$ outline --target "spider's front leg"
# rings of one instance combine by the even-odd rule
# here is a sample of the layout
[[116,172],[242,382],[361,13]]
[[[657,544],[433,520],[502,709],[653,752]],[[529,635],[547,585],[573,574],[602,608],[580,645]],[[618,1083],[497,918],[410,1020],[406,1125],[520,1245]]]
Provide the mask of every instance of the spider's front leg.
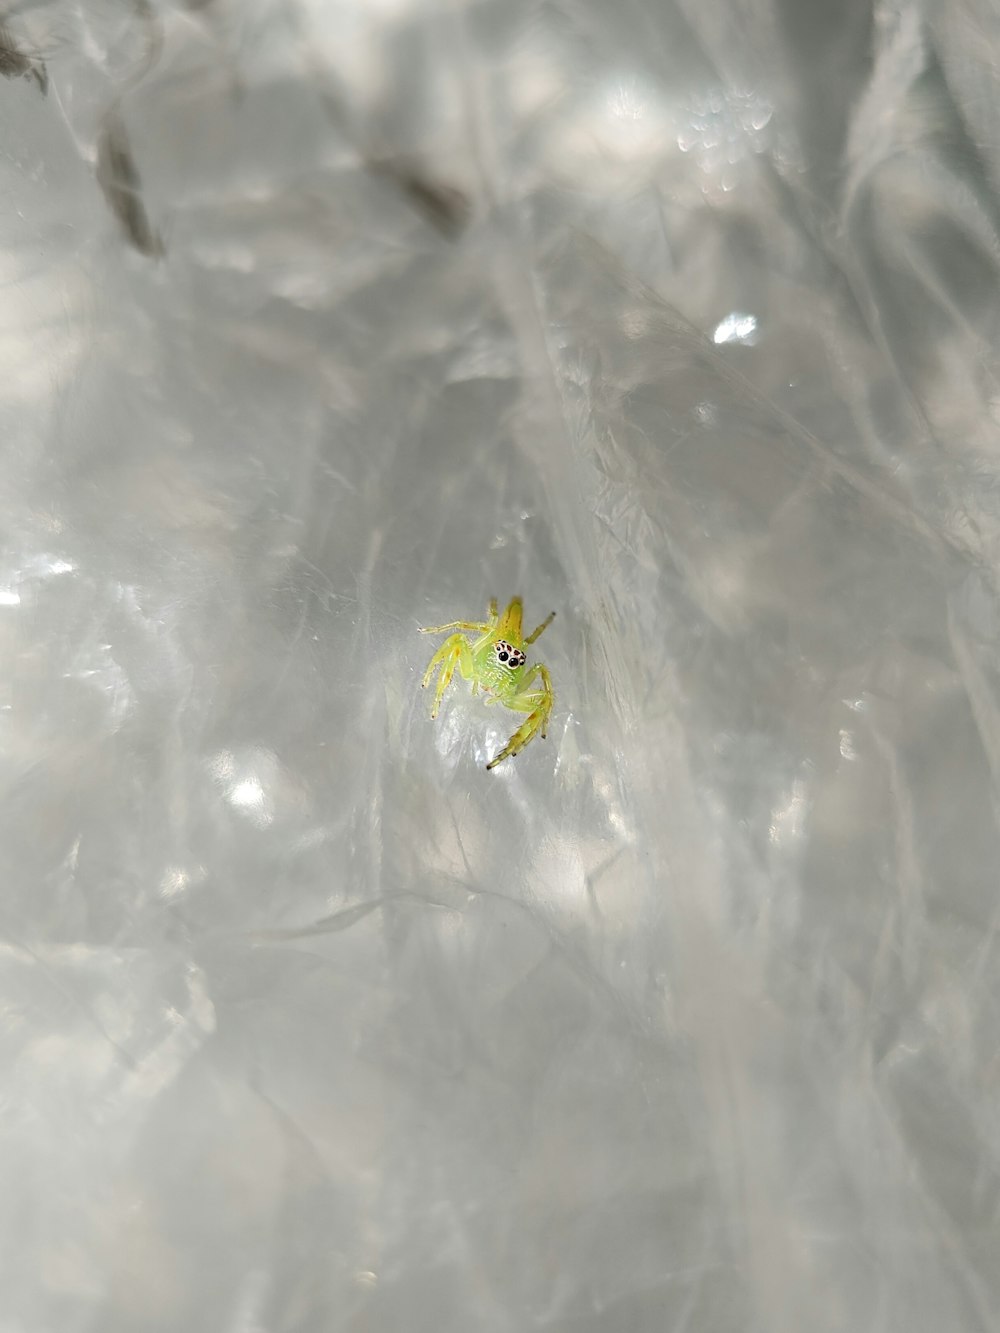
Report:
[[462,675],[467,679],[474,677],[474,664],[467,639],[460,633],[455,633],[445,640],[432,657],[422,681],[422,688],[426,688],[436,669],[440,669],[434,700],[430,716],[436,718],[443,695],[452,679],[456,666],[460,669]]
[[440,633],[455,630],[473,633],[484,633],[493,629],[497,621],[498,615],[496,598],[491,598],[489,608],[489,620],[485,622],[457,621],[438,626],[420,628],[419,632],[427,634],[434,633]]
[[[506,745],[486,766],[488,770],[494,768],[505,759],[516,755],[538,732],[544,738],[554,702],[554,695],[548,670],[544,665],[536,664],[525,674],[520,691],[511,697],[502,699],[503,704],[511,710],[530,714]],[[541,688],[527,689],[527,684],[537,676],[541,681]]]

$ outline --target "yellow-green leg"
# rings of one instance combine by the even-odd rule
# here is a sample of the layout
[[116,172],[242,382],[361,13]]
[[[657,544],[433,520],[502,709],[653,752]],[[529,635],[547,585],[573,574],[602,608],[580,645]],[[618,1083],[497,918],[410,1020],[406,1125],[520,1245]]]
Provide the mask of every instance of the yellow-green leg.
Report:
[[532,644],[551,623],[555,617],[555,611],[552,611],[546,618],[524,641],[525,646]]
[[434,654],[423,677],[422,688],[427,688],[435,670],[440,666],[440,671],[430,718],[436,718],[443,695],[452,679],[456,666],[460,669],[462,675],[468,680],[474,676],[474,665],[468,642],[462,634],[456,633],[449,637]]
[[418,632],[426,634],[432,634],[458,630],[469,633],[473,632],[482,633],[491,628],[490,624],[486,622],[456,621],[444,625],[431,627],[420,627]]
[[491,630],[496,623],[498,614],[496,598],[491,598],[489,606],[490,621],[485,622],[457,621],[438,626],[420,628],[419,632],[427,634],[432,633],[439,633],[458,630],[469,633],[473,632],[482,633]]
[[512,736],[504,748],[486,766],[489,771],[507,758],[515,756],[538,732],[545,738],[548,720],[553,707],[554,695],[548,670],[542,664],[535,664],[524,677],[524,685],[537,674],[542,680],[542,690],[522,690],[511,698],[503,700],[505,706],[514,711],[530,713],[525,722]]

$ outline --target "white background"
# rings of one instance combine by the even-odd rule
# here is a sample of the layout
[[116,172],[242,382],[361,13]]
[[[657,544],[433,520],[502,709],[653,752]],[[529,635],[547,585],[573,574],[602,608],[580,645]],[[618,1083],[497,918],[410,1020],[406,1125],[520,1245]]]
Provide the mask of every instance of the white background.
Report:
[[[1000,1005],[997,928],[1000,135],[1000,22],[990,0],[842,0],[161,0],[8,5],[0,99],[0,1314],[2,1333],[973,1333],[1000,1318]],[[533,654],[551,668],[558,697],[549,735],[492,773],[483,768],[520,720],[454,686],[436,723],[418,681],[434,645],[416,627],[481,614],[517,592],[531,624],[558,612]]]

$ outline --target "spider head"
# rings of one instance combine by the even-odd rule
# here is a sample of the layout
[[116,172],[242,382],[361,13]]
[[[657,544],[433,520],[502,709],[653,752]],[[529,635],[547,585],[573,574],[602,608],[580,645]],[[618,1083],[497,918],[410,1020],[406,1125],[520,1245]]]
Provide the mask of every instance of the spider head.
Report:
[[498,639],[494,645],[494,655],[497,663],[507,670],[513,670],[523,666],[526,661],[526,654],[520,649],[502,639]]

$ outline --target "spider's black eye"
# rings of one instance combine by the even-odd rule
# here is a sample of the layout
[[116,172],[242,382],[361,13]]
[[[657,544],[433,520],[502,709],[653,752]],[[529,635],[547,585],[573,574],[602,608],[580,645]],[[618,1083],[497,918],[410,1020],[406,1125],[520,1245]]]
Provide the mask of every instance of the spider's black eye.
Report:
[[498,652],[498,660],[502,663],[508,663],[508,654],[504,651]]

